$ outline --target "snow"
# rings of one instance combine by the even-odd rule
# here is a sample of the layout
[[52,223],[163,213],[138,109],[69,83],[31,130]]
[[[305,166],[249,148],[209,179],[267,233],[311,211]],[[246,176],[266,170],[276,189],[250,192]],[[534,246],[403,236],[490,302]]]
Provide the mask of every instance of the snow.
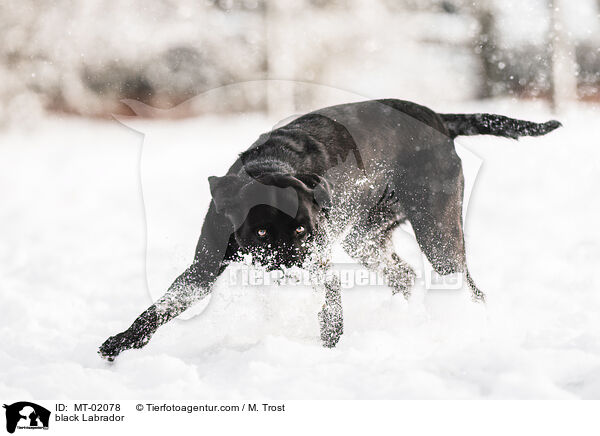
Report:
[[[317,314],[321,298],[304,286],[246,286],[229,284],[235,271],[224,273],[203,313],[164,325],[144,349],[125,352],[112,364],[100,359],[95,352],[104,339],[126,328],[151,302],[191,260],[209,195],[206,177],[223,174],[237,154],[278,121],[255,115],[130,123],[143,135],[115,121],[43,118],[35,130],[0,132],[1,243],[0,248],[0,394],[3,398],[72,399],[224,399],[517,398],[600,398],[600,281],[594,271],[600,259],[598,187],[598,109],[582,104],[556,116],[565,126],[547,136],[516,141],[490,137],[459,138],[459,143],[483,161],[472,192],[466,219],[467,253],[472,276],[489,297],[486,307],[469,302],[467,291],[427,291],[420,280],[409,302],[380,286],[344,287],[345,332],[336,349],[324,349],[319,344]],[[554,118],[542,104],[510,100],[464,103],[434,109],[451,112],[488,111],[540,121]],[[394,240],[400,254],[419,270],[423,268],[422,257],[410,232],[399,230]],[[351,262],[337,249],[336,262]]]
[[[506,0],[493,6],[497,19],[498,29],[511,29],[506,32],[500,32],[500,40],[507,46],[516,46],[529,43],[540,45],[545,44],[550,24],[551,12],[546,1],[540,0]],[[599,30],[597,6],[593,0],[581,0],[574,2],[561,0],[555,3],[563,16],[568,34],[576,41],[594,41]]]

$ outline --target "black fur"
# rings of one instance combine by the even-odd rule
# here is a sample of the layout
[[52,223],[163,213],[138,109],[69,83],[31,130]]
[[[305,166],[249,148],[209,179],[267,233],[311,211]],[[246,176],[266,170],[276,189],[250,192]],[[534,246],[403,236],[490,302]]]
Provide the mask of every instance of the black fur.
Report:
[[402,221],[409,220],[421,249],[439,274],[463,273],[476,301],[485,299],[467,271],[462,219],[463,178],[461,161],[455,151],[453,139],[459,135],[490,134],[514,138],[525,135],[535,136],[545,134],[561,125],[556,120],[540,124],[487,114],[465,115],[438,114],[428,108],[406,101],[386,99],[328,107],[300,117],[262,136],[234,163],[225,176],[209,178],[212,200],[203,225],[193,263],[173,284],[164,296],[141,315],[129,329],[106,340],[100,348],[100,354],[112,360],[124,349],[143,347],[157,328],[209,293],[214,282],[230,262],[237,259],[240,253],[252,253],[257,261],[272,268],[304,264],[314,273],[315,285],[324,291],[325,303],[319,315],[324,346],[335,346],[343,330],[340,288],[335,279],[318,282],[329,265],[325,247],[343,236],[342,245],[349,254],[368,268],[384,274],[393,290],[408,296],[415,277],[414,270],[395,253],[391,241],[392,232]]
[[451,137],[477,135],[492,135],[517,139],[522,136],[540,136],[550,132],[563,125],[554,119],[544,123],[538,123],[510,118],[505,116],[492,114],[439,114],[444,122]]

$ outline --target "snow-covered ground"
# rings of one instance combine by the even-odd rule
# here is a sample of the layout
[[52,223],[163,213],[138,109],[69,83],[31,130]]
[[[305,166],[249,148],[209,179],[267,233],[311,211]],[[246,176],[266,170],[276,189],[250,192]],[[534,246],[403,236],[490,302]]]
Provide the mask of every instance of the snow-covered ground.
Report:
[[[427,291],[420,282],[409,302],[382,286],[358,287],[344,289],[345,333],[336,349],[323,349],[319,343],[316,314],[320,299],[308,288],[231,285],[228,273],[219,282],[203,314],[163,326],[145,349],[125,352],[112,364],[100,359],[95,351],[105,338],[125,328],[191,259],[209,196],[206,176],[223,174],[236,155],[275,122],[259,115],[141,123],[135,126],[147,133],[144,145],[142,135],[116,122],[66,119],[46,119],[32,132],[0,132],[0,397],[23,399],[250,398],[321,399],[420,398],[600,398],[600,281],[595,272],[600,260],[600,209],[597,192],[600,180],[599,110],[582,105],[557,116],[565,127],[547,136],[513,141],[490,137],[461,138],[459,142],[483,160],[469,205],[466,224],[467,253],[472,275],[488,296],[487,307],[470,303],[464,291]],[[541,121],[552,117],[543,105],[516,101],[497,101],[436,108],[447,111],[489,111]],[[397,250],[417,268],[423,267],[417,244],[407,231],[396,235]],[[349,261],[338,252],[337,262]]]

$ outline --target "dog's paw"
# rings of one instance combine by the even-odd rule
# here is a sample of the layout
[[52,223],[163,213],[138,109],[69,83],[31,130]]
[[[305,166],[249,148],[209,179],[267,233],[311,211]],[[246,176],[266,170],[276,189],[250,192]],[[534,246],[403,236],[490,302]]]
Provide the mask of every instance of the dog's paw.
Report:
[[334,348],[337,344],[343,332],[343,318],[337,314],[323,309],[318,315],[319,316],[320,330],[320,335],[323,346],[327,348]]
[[107,359],[108,361],[112,361],[123,351],[134,348],[141,348],[148,343],[151,335],[141,336],[136,335],[129,330],[127,330],[109,338],[99,347],[98,353],[101,357]]

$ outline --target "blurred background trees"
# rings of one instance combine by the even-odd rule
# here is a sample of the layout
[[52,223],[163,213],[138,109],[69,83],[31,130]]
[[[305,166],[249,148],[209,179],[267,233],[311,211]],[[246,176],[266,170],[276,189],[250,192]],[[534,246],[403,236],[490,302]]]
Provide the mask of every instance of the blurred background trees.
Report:
[[[276,79],[311,82],[344,89],[368,97],[397,97],[434,105],[440,102],[508,96],[546,99],[556,107],[570,100],[600,100],[600,0],[378,0],[368,1],[352,0],[135,0],[124,2],[101,0],[55,0],[47,3],[36,0],[5,0],[0,5],[0,120],[5,123],[50,110],[96,117],[129,111],[119,100],[129,98],[162,108],[170,108],[208,90],[241,81]],[[266,81],[264,87],[242,92],[233,86],[225,98],[190,107],[189,114],[274,109],[289,112],[318,103],[318,96]]]

